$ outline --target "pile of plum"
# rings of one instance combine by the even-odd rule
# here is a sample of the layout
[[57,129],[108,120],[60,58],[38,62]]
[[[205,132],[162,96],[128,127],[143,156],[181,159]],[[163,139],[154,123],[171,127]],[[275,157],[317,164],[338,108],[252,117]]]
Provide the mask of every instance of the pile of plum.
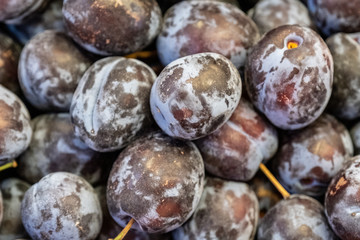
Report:
[[[19,166],[0,173],[0,239],[86,240],[115,238],[129,222],[134,222],[125,239],[148,240],[206,240],[264,240],[328,240],[333,239],[360,240],[360,154],[360,102],[360,0],[157,0],[0,0],[0,167],[16,160]],[[258,169],[266,165],[290,195],[283,198]]]

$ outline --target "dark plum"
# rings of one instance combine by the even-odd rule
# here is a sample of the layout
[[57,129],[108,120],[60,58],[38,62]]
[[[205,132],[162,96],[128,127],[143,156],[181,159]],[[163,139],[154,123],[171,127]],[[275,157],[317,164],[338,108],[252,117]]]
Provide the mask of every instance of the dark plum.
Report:
[[97,151],[104,152],[114,151],[122,148],[135,139],[139,133],[143,131],[153,123],[149,105],[150,91],[156,75],[152,69],[144,63],[138,60],[121,57],[108,57],[95,62],[86,72],[83,76],[74,94],[71,105],[70,113],[75,129],[75,134],[81,138],[89,147]]
[[347,165],[334,177],[328,188],[325,198],[325,212],[328,218],[329,223],[336,234],[343,240],[360,240],[360,156],[358,155],[348,161]]
[[248,49],[254,45],[258,40],[260,36],[255,23],[238,8],[230,4],[224,3],[217,1],[184,1],[175,5],[166,12],[162,29],[157,39],[157,49],[161,62],[166,65],[175,60],[182,57],[194,54],[206,52],[213,52],[221,54],[230,59],[237,68],[243,67]]
[[315,23],[320,31],[326,36],[339,32],[348,32],[348,33],[360,31],[360,20],[359,16],[360,6],[360,0],[343,1],[333,0],[307,0],[307,5]]
[[216,176],[232,180],[247,181],[251,179],[257,171],[261,162],[269,160],[277,151],[278,144],[277,131],[265,118],[256,112],[251,104],[247,100],[241,99],[239,104],[230,118],[220,129],[209,135],[196,141],[197,146],[198,146],[204,160],[206,170]]
[[68,111],[70,107],[71,99],[79,81],[84,73],[91,63],[89,59],[80,52],[70,38],[63,33],[52,30],[48,30],[40,33],[30,40],[21,52],[18,70],[20,85],[27,100],[34,106],[39,109],[46,111]]
[[216,239],[227,240],[248,240],[254,238],[257,227],[259,212],[259,205],[255,194],[246,183],[227,181],[214,178],[207,178],[203,193],[200,202],[191,219],[182,226],[173,232],[174,240]]
[[0,84],[7,88],[16,94],[20,94],[20,88],[17,75],[18,63],[20,55],[21,50],[21,46],[8,36],[0,32]]
[[0,153],[0,165],[1,165],[14,158],[18,157],[22,152],[26,150],[30,143],[32,134],[32,129],[30,123],[30,117],[29,113],[27,109],[21,100],[13,93],[9,90],[0,85]]
[[162,19],[160,8],[155,0],[85,0],[64,0],[63,11],[65,25],[69,33],[75,41],[87,50],[94,53],[104,55],[123,55],[138,51],[150,44],[160,31]]
[[4,208],[3,221],[0,227],[0,239],[5,240],[12,240],[28,236],[23,226],[21,219],[21,213],[20,209],[21,207],[21,203],[26,191],[32,186],[26,182],[16,178],[7,178],[0,183],[0,188],[3,195],[3,204]]
[[318,118],[324,110],[331,95],[333,79],[333,60],[330,51],[325,43],[318,34],[309,28],[296,25],[283,25],[268,32],[253,48],[247,59],[245,74],[245,81],[247,92],[253,103],[275,126],[284,129],[298,129],[307,126]]
[[40,115],[33,119],[31,123],[33,131],[32,140],[27,150],[20,156],[19,160],[18,174],[29,182],[34,184],[47,174],[60,171],[70,172],[83,177],[90,183],[93,184],[99,181],[102,173],[102,168],[104,160],[102,155],[92,150],[74,134],[73,127],[69,113],[61,113],[59,114],[48,114]]
[[36,13],[44,8],[49,1],[50,0],[2,0],[0,6],[0,22],[4,22],[8,24],[20,24],[25,22],[30,18]]
[[359,155],[360,153],[360,122],[358,122],[351,128],[350,133],[352,140],[354,148],[354,155]]
[[204,167],[201,155],[195,144],[189,141],[188,142],[173,139],[161,132],[152,132],[135,141],[122,151],[114,164],[108,180],[107,189],[107,201],[109,212],[116,222],[123,227],[124,227],[132,217],[135,221],[132,228],[152,233],[161,233],[168,232],[178,227],[186,221],[194,212],[202,194],[204,181]]
[[260,0],[248,13],[248,14],[256,24],[258,28],[260,33],[263,34],[273,29],[282,25],[291,24],[300,24],[298,25],[314,28],[309,12],[305,6],[298,0]]
[[167,134],[176,138],[192,140],[203,137],[219,129],[231,116],[239,102],[241,95],[241,79],[239,73],[233,64],[228,59],[221,55],[216,53],[199,53],[178,59],[169,64],[159,75],[152,87],[150,99],[151,111],[155,120],[161,129]]
[[95,239],[100,231],[102,223],[102,212],[99,200],[92,186],[83,178],[70,173],[62,172],[56,172],[48,175],[43,178],[37,183],[27,190],[21,204],[21,212],[22,222],[27,232],[32,239],[45,239],[60,240],[67,239],[90,240]]
[[46,30],[55,30],[65,32],[65,27],[64,27],[62,11],[63,0],[51,0],[44,10],[44,11],[36,14],[29,20],[23,24],[19,25],[7,25],[7,27],[15,36],[22,44],[26,44],[29,40],[37,34]]
[[349,133],[345,126],[330,115],[324,114],[313,123],[305,128],[297,131],[288,131],[283,134],[278,153],[274,159],[273,166],[275,170],[275,174],[277,178],[287,190],[293,193],[299,193],[312,196],[320,196],[324,195],[331,180],[346,163],[349,157],[353,156],[353,144]]
[[287,240],[291,239],[312,240],[336,240],[337,238],[328,224],[324,211],[324,207],[315,199],[302,195],[292,195],[289,199],[281,201],[268,211],[259,224],[257,239],[260,240]]
[[360,117],[360,64],[360,33],[347,34],[345,33],[338,33],[325,40],[332,54],[334,61],[334,80],[333,91],[329,103],[328,110],[338,117],[343,119],[350,120]]

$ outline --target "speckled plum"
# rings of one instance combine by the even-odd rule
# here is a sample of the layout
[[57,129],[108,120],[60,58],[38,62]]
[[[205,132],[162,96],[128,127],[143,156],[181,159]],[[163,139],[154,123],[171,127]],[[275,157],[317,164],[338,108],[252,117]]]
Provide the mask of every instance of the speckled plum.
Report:
[[3,221],[0,227],[0,239],[5,240],[12,240],[28,236],[23,226],[21,219],[21,214],[20,210],[21,206],[21,203],[26,191],[30,188],[30,184],[26,182],[16,178],[7,178],[0,183],[0,188],[3,195],[3,204],[4,208]]
[[281,147],[273,162],[274,174],[286,189],[293,193],[299,193],[311,196],[320,196],[324,195],[331,180],[346,163],[347,159],[352,156],[354,151],[352,141],[349,133],[344,125],[328,114],[324,114],[312,124],[305,128],[300,130],[289,132],[285,132],[282,137]]
[[259,212],[259,205],[255,194],[246,183],[227,181],[215,178],[207,178],[203,193],[200,202],[191,219],[182,226],[173,232],[174,240],[216,239],[229,240],[250,240],[254,239],[255,234],[257,227]]
[[87,50],[94,53],[102,55],[123,55],[138,51],[150,44],[160,31],[162,20],[162,16],[160,8],[155,0],[96,0],[64,0],[63,11],[65,25],[69,33],[75,41]]
[[314,28],[309,12],[305,6],[298,0],[260,0],[248,13],[248,14],[256,24],[258,28],[260,33],[263,34],[273,29],[282,25],[291,24],[300,24],[298,25]]
[[263,219],[259,223],[257,239],[260,240],[287,240],[291,239],[312,240],[336,240],[337,238],[328,224],[324,211],[324,207],[316,200],[310,197],[303,195],[292,195],[289,199],[281,201],[267,212]]
[[21,100],[13,93],[9,90],[0,85],[0,153],[0,166],[13,158],[18,157],[22,152],[26,150],[30,143],[32,134],[32,129],[30,125],[30,117],[29,113],[27,109]]
[[122,151],[114,164],[108,180],[107,189],[107,202],[110,214],[118,224],[124,227],[132,217],[135,221],[133,228],[151,233],[169,232],[183,224],[194,212],[202,194],[204,181],[204,167],[201,155],[195,144],[189,141],[182,141],[173,139],[161,132],[152,132],[135,141]]
[[18,63],[21,50],[21,46],[8,36],[0,32],[0,84],[17,94],[21,93],[20,92],[20,88],[17,75]]
[[161,62],[166,65],[175,60],[182,57],[198,53],[209,52],[215,52],[223,55],[230,59],[237,68],[244,66],[246,56],[248,49],[254,45],[259,40],[260,36],[256,24],[239,9],[231,4],[215,1],[184,1],[175,5],[166,12],[162,29],[157,39],[157,49]]
[[48,30],[37,35],[28,42],[21,53],[18,70],[19,80],[21,88],[27,100],[34,106],[39,109],[46,111],[68,111],[70,107],[71,99],[79,81],[86,70],[91,64],[90,60],[83,55],[77,48],[70,38],[63,33],[52,30]]
[[102,157],[99,153],[92,150],[74,134],[73,127],[69,113],[61,113],[59,114],[46,114],[38,116],[32,120],[31,124],[33,131],[32,140],[27,150],[20,156],[19,160],[18,174],[30,183],[36,183],[43,177],[49,173],[61,171],[70,172],[83,177],[90,183],[93,184],[99,181],[101,176],[103,161]]
[[309,28],[296,25],[283,25],[268,32],[253,48],[247,59],[245,74],[245,81],[247,92],[253,103],[275,126],[284,129],[298,129],[307,126],[318,118],[324,110],[329,100],[332,91],[333,75],[333,60],[330,51],[325,43],[318,34]]
[[360,20],[359,16],[360,6],[360,0],[343,1],[331,0],[307,0],[307,5],[315,23],[320,31],[326,36],[339,32],[360,32]]
[[354,148],[354,155],[359,155],[360,153],[360,122],[358,122],[351,128],[350,133],[352,140]]
[[329,102],[328,109],[330,111],[336,116],[343,119],[351,120],[360,117],[360,40],[360,33],[347,34],[343,33],[338,33],[325,40],[332,54],[334,61],[334,80],[333,91]]
[[150,99],[151,111],[155,120],[159,126],[164,132],[173,137],[192,140],[203,137],[219,129],[231,116],[239,102],[241,95],[242,85],[239,73],[233,64],[223,56],[215,53],[200,53],[178,59],[168,65],[159,75],[152,87]]
[[102,213],[98,197],[90,184],[81,177],[70,173],[62,172],[56,172],[48,175],[43,178],[26,191],[24,198],[21,205],[21,215],[23,224],[27,232],[32,239],[60,240],[67,239],[90,240],[96,238],[100,231],[102,223]]
[[196,141],[197,146],[198,146],[204,160],[206,170],[216,176],[228,179],[242,181],[248,181],[254,176],[258,169],[261,162],[268,160],[276,153],[278,145],[277,131],[264,117],[260,115],[254,110],[252,105],[246,99],[241,99],[239,104],[230,118],[220,129],[209,135]]
[[348,161],[347,165],[334,177],[327,191],[325,198],[325,213],[332,228],[339,237],[344,240],[360,240],[360,164],[360,156],[358,155]]
[[8,24],[20,24],[26,22],[28,18],[29,18],[37,12],[44,8],[45,6],[49,1],[50,0],[2,0],[0,6],[0,22],[4,22]]
[[105,152],[117,150],[122,148],[135,139],[136,135],[153,123],[149,107],[150,90],[153,83],[155,81],[156,75],[151,68],[141,61],[119,57],[108,57],[95,62],[86,72],[83,76],[74,94],[70,110],[73,123],[75,127],[75,134],[81,138],[89,147],[97,151]]
[[50,30],[51,29],[63,32],[65,32],[65,27],[63,22],[63,18],[62,11],[63,0],[51,0],[44,10],[43,12],[36,14],[30,19],[24,23],[19,25],[7,25],[7,27],[15,36],[22,44],[26,44],[29,40],[37,34],[46,30]]

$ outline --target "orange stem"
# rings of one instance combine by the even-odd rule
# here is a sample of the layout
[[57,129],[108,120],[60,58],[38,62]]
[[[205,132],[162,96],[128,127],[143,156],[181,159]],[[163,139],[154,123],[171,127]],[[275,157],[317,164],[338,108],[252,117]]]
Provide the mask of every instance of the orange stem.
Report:
[[286,190],[279,182],[269,170],[263,163],[260,163],[260,168],[261,170],[272,183],[275,187],[280,193],[283,197],[284,199],[288,199],[290,196],[290,195]]
[[[131,219],[126,226],[121,232],[114,240],[123,240],[126,235],[131,228],[134,222],[134,220],[132,217]],[[111,240],[113,239],[108,239]]]
[[5,169],[12,168],[16,168],[18,165],[16,161],[14,160],[12,160],[12,161],[1,166],[0,167],[0,171],[7,170]]
[[139,51],[141,52],[137,52],[124,56],[127,58],[149,58],[154,57],[158,54],[157,53],[156,51]]

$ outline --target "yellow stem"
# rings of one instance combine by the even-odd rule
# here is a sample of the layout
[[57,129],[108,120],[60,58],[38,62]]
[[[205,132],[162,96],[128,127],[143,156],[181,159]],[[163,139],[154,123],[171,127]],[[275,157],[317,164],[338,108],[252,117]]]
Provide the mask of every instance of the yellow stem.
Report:
[[115,239],[108,239],[111,240],[123,240],[126,235],[132,226],[134,222],[134,220],[132,217],[131,219],[126,226],[121,232]]
[[137,52],[124,56],[127,58],[148,58],[153,57],[157,55],[156,51],[139,51],[141,52]]
[[0,171],[7,170],[5,169],[12,168],[16,168],[18,165],[16,161],[14,160],[12,160],[12,161],[1,166],[0,167]]
[[285,199],[289,198],[290,196],[290,195],[285,189],[273,175],[266,166],[262,163],[261,162],[260,167],[261,170],[272,183],[275,187],[280,193],[283,197]]

